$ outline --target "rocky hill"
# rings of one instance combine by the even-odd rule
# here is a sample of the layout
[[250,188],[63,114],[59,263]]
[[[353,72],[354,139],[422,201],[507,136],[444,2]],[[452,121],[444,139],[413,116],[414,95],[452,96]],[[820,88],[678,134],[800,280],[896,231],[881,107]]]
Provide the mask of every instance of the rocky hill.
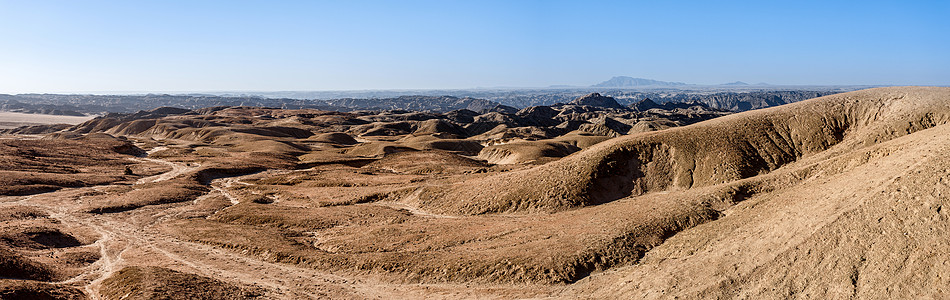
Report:
[[617,102],[614,98],[608,97],[603,96],[598,93],[592,93],[585,96],[575,99],[567,104],[576,105],[592,106],[606,108],[620,109],[625,108]]
[[81,108],[71,105],[39,104],[24,103],[13,99],[5,99],[0,96],[0,111],[5,111],[26,113],[39,114],[61,115],[76,116],[84,116],[85,114],[80,112]]
[[654,93],[644,93],[636,95],[633,99],[641,99],[648,98],[657,103],[684,103],[695,102],[702,103],[713,108],[739,112],[750,110],[770,107],[793,103],[813,98],[840,93],[836,91],[754,91],[752,92],[733,92],[699,93],[695,94],[687,93],[676,93],[672,94]]

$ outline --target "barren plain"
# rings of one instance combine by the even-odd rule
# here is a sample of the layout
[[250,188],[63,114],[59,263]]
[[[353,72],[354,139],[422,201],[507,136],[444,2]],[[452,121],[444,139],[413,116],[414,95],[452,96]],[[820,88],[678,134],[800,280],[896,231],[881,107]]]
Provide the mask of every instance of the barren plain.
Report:
[[61,124],[75,125],[92,119],[95,116],[77,116],[55,115],[46,115],[25,113],[0,111],[0,129],[9,129],[24,126],[40,125]]
[[111,114],[71,126],[32,126],[6,130],[0,143],[0,298],[49,299],[195,299],[592,298],[706,299],[711,298],[947,298],[950,284],[950,223],[945,205],[950,185],[950,87],[887,87],[845,93],[736,114],[699,105],[629,108],[594,93],[566,104],[531,107],[516,111],[458,111],[438,113],[404,111],[340,112],[249,107],[163,108],[131,114]]

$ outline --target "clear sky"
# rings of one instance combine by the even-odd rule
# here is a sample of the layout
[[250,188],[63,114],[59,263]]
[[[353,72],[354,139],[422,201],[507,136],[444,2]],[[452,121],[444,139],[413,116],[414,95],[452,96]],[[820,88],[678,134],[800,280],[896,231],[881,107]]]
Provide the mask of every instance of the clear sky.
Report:
[[950,85],[950,1],[446,1],[14,1],[0,0],[0,93],[111,91],[171,92],[192,91],[255,91],[512,87],[542,87],[552,85],[591,85],[618,75],[702,84],[715,84],[737,81],[783,84],[820,84]]

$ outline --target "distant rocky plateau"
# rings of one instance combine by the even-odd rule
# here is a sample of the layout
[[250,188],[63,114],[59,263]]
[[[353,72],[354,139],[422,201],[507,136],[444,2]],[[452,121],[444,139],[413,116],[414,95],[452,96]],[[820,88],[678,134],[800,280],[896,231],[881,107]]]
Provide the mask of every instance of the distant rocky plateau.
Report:
[[586,89],[575,89],[480,91],[429,91],[429,93],[453,93],[462,96],[434,95],[404,95],[389,97],[318,99],[272,98],[252,96],[178,95],[157,94],[139,95],[82,95],[40,94],[0,95],[0,111],[79,116],[84,115],[100,115],[110,113],[131,113],[163,107],[175,107],[189,109],[220,106],[247,106],[289,109],[316,109],[332,111],[389,110],[408,110],[424,112],[446,112],[465,109],[481,113],[494,110],[512,112],[532,106],[549,106],[568,102],[591,93],[598,93],[613,98],[621,106],[627,106],[646,99],[659,103],[702,103],[711,108],[734,111],[742,111],[791,103],[807,99],[841,92],[848,89],[820,88],[811,90],[787,89],[740,91],[696,90],[651,90],[605,89],[596,92]]

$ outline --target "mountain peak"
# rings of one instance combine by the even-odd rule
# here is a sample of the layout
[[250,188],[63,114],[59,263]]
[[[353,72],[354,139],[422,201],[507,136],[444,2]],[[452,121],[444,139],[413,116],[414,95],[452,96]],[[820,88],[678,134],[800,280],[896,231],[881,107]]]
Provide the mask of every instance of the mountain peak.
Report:
[[681,86],[687,84],[680,82],[668,82],[642,78],[637,78],[625,76],[616,76],[608,80],[592,86],[595,87],[632,87],[655,86]]
[[720,85],[729,86],[746,86],[750,84],[740,81],[734,81],[736,82],[725,83]]

